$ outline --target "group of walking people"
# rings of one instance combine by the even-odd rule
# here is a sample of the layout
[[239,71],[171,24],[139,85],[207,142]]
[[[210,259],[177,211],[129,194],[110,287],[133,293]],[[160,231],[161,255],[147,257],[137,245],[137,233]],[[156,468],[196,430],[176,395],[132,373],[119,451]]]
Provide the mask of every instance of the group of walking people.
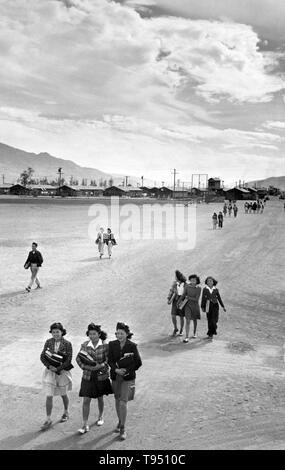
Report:
[[258,213],[258,214],[261,213],[262,214],[264,210],[266,202],[266,200],[262,201],[263,200],[259,200],[252,202],[248,202],[246,201],[244,205],[244,209],[246,214],[251,213],[255,214]]
[[[202,311],[206,313],[208,324],[208,329],[206,339],[212,340],[213,336],[217,334],[217,327],[219,316],[219,304],[226,313],[226,309],[220,295],[217,285],[218,281],[209,275],[205,280],[205,286],[202,290],[200,286],[200,279],[198,275],[194,274],[190,275],[187,281],[185,276],[177,269],[175,272],[175,279],[171,286],[167,299],[168,302],[171,306],[171,315],[174,328],[172,336],[183,336],[184,323],[184,319],[186,320],[185,331],[185,336],[184,343],[188,343],[190,338],[190,327],[191,319],[193,322],[193,333],[192,338],[197,338],[197,321],[201,319],[200,306]],[[177,321],[178,316],[181,322],[178,329]],[[199,303],[201,292],[202,291],[201,307]]]
[[[82,412],[83,422],[81,427],[78,431],[79,434],[86,434],[89,430],[88,418],[89,418],[91,399],[97,399],[99,412],[96,424],[101,427],[104,423],[104,396],[114,393],[116,413],[119,419],[114,431],[118,433],[121,440],[125,440],[127,436],[125,427],[127,414],[127,402],[134,399],[136,372],[143,364],[136,344],[129,339],[134,335],[130,331],[129,326],[122,322],[118,322],[116,326],[116,340],[106,343],[107,335],[100,326],[93,323],[88,324],[86,333],[88,340],[83,343],[76,357],[76,362],[83,372],[79,394],[83,399]],[[73,369],[72,360],[73,350],[71,342],[65,339],[66,331],[61,323],[53,323],[50,328],[51,337],[45,343],[40,358],[45,368],[43,374],[43,386],[46,393],[46,419],[41,428],[43,430],[49,429],[53,423],[51,419],[53,404],[53,397],[59,394],[62,398],[64,409],[60,422],[66,422],[69,418],[69,402],[68,393],[72,388],[72,380],[71,369]]]
[[100,229],[97,235],[95,242],[98,246],[99,255],[100,259],[104,256],[104,252],[105,244],[107,247],[109,259],[112,255],[112,249],[114,245],[117,245],[117,243],[111,229],[107,227],[107,232],[105,232],[103,227],[100,227]]

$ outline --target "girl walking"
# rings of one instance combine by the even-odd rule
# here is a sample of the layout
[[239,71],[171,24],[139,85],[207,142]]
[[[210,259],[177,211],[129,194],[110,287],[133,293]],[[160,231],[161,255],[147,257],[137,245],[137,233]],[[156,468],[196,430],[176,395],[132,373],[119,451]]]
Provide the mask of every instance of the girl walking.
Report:
[[115,399],[116,410],[118,418],[118,424],[114,431],[120,433],[121,440],[125,440],[127,436],[125,428],[127,413],[127,402],[134,399],[136,371],[141,367],[142,363],[136,344],[129,340],[134,335],[130,331],[129,326],[122,322],[118,322],[116,328],[116,340],[109,342],[109,351],[108,360],[111,370],[111,376]]
[[64,406],[64,412],[61,419],[61,422],[66,422],[69,418],[68,408],[69,402],[67,392],[72,389],[72,379],[70,371],[73,367],[71,363],[72,359],[72,344],[63,338],[66,334],[66,330],[64,329],[62,324],[58,322],[51,325],[50,330],[52,337],[45,342],[40,358],[45,367],[43,375],[43,386],[46,393],[46,420],[40,429],[44,430],[48,429],[52,424],[51,417],[53,405],[53,396],[60,395],[62,398]]
[[26,288],[26,292],[30,292],[33,284],[35,282],[37,286],[37,289],[41,288],[40,283],[37,276],[38,274],[39,268],[42,266],[43,260],[42,254],[37,249],[38,244],[35,242],[32,243],[32,250],[30,251],[24,266],[26,270],[30,268],[31,272],[31,279],[29,284]]
[[178,331],[177,324],[177,315],[180,319],[180,327],[179,336],[182,336],[183,332],[185,312],[184,308],[180,309],[178,306],[180,302],[181,296],[183,295],[185,283],[186,283],[186,279],[184,275],[180,271],[176,270],[175,273],[175,280],[172,285],[169,292],[167,299],[168,303],[172,305],[171,310],[171,316],[174,329],[172,336],[175,336]]
[[233,209],[234,214],[234,218],[238,217],[237,216],[238,210],[238,206],[237,208],[236,204],[234,204]]
[[104,234],[104,242],[107,246],[109,259],[110,258],[111,258],[112,253],[112,249],[114,245],[117,245],[115,238],[110,228],[108,228],[106,234]]
[[231,203],[229,203],[228,208],[229,217],[231,217],[232,210],[233,208]]
[[98,232],[96,241],[95,242],[98,246],[99,255],[100,259],[101,259],[104,254],[104,229],[105,228],[101,227],[99,232]]
[[218,221],[218,217],[215,211],[212,217],[213,229],[215,230],[217,226]]
[[[83,418],[83,425],[78,431],[81,435],[89,431],[88,421],[90,410],[91,399],[98,399],[98,404],[99,416],[96,422],[97,426],[102,426],[104,423],[103,415],[104,409],[104,403],[103,396],[113,393],[109,378],[108,355],[108,346],[105,342],[107,336],[105,332],[101,330],[101,326],[90,323],[85,334],[90,338],[81,345],[81,349],[76,358],[76,362],[83,371],[79,396],[83,398],[83,406],[82,410]],[[85,356],[89,357],[89,364],[83,359],[85,354]],[[92,359],[94,363],[92,365]]]
[[223,227],[223,215],[221,211],[220,211],[218,215],[218,227],[221,228]]
[[208,276],[205,281],[205,287],[203,288],[202,297],[201,307],[203,312],[206,312],[207,316],[208,324],[208,330],[207,335],[210,340],[214,337],[212,336],[217,334],[217,325],[219,317],[219,303],[226,313],[226,310],[223,303],[219,292],[216,286],[217,282],[212,276]]
[[227,211],[227,205],[228,204],[224,203],[223,210],[224,217],[226,217]]
[[189,283],[184,285],[184,292],[181,298],[181,303],[187,298],[187,302],[185,306],[186,330],[186,336],[183,342],[188,344],[189,340],[190,322],[193,321],[194,328],[192,337],[196,338],[197,325],[197,321],[201,318],[200,313],[199,300],[201,292],[201,287],[199,287],[200,282],[200,278],[195,274],[189,276]]

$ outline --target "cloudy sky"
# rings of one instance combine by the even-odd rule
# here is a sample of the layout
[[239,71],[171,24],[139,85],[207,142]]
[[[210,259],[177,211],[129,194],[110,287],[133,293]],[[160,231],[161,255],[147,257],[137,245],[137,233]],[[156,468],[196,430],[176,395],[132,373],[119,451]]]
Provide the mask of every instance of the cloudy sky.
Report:
[[211,176],[219,176],[227,183],[241,179],[249,180],[285,174],[285,0],[59,0],[0,0],[0,53],[1,57],[0,80],[0,141],[28,151],[45,152],[109,172],[148,177],[156,181],[172,181],[171,170],[177,168],[181,181],[191,181],[191,173],[207,173]]

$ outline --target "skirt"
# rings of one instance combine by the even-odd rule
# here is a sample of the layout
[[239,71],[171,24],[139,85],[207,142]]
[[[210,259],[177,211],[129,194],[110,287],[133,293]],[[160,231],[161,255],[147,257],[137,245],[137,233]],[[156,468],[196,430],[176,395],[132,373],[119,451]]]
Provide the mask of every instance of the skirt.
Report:
[[54,396],[58,395],[62,396],[66,395],[68,391],[72,390],[72,377],[70,371],[63,370],[58,374],[46,368],[44,371],[42,381],[44,390],[47,396]]
[[179,301],[181,297],[181,296],[176,295],[172,303],[171,314],[173,316],[177,316],[184,317],[185,315],[185,311],[184,313],[185,307],[181,310],[177,308],[177,304]]
[[198,303],[190,302],[189,300],[185,306],[185,315],[186,319],[195,320],[201,319],[199,304]]
[[82,378],[79,394],[80,397],[97,398],[102,397],[100,396],[106,395],[113,394],[113,390],[109,378],[102,381],[98,381],[98,376],[96,372],[92,372],[91,374],[91,378],[92,379],[88,380]]

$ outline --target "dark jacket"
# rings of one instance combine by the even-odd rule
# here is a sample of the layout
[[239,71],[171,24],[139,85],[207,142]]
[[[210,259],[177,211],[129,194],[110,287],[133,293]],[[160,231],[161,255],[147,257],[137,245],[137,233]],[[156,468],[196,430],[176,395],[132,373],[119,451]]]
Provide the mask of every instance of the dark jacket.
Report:
[[[60,373],[61,370],[70,370],[74,367],[71,363],[72,359],[72,344],[68,341],[63,338],[62,337],[60,344],[57,354],[61,354],[65,356],[65,361],[58,367],[57,368],[57,373]],[[42,352],[40,358],[43,364],[48,368],[51,366],[45,356],[45,352],[48,348],[53,354],[55,351],[55,342],[54,338],[51,338],[46,341]]]
[[207,287],[204,287],[202,293],[202,298],[201,305],[202,311],[205,311],[206,309],[206,304],[207,300],[208,300],[214,304],[215,304],[219,303],[224,309],[224,305],[223,303],[219,292],[217,288],[215,286],[212,293],[211,293]]
[[30,263],[28,264],[35,263],[39,267],[41,266],[43,262],[43,258],[41,253],[37,250],[34,252],[31,250],[29,253],[28,257],[25,264]]
[[116,381],[116,376],[115,369],[120,368],[124,368],[122,367],[118,367],[117,362],[123,357],[125,353],[133,353],[133,363],[130,367],[126,367],[126,373],[123,377],[124,380],[133,380],[137,377],[135,371],[141,367],[142,363],[136,344],[131,341],[127,339],[125,345],[121,350],[120,345],[120,341],[116,340],[109,342],[108,362],[111,369],[111,379]]

